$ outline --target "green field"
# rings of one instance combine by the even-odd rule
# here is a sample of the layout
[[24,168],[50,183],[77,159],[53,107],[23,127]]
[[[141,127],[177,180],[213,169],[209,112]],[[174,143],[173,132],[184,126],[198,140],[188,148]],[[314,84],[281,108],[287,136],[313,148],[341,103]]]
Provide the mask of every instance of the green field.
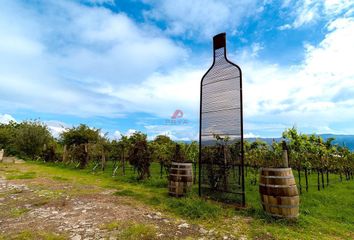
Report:
[[[354,239],[354,180],[338,182],[338,176],[330,175],[330,180],[333,184],[321,191],[317,191],[317,174],[310,175],[310,192],[301,194],[300,218],[296,221],[278,220],[270,217],[262,211],[259,199],[258,186],[249,184],[252,174],[248,174],[246,181],[246,197],[247,207],[243,209],[236,209],[232,206],[204,200],[197,196],[197,186],[194,186],[192,193],[187,197],[178,199],[167,196],[167,182],[166,177],[160,178],[158,163],[151,166],[151,179],[138,183],[131,168],[127,168],[126,176],[121,176],[121,171],[119,170],[116,177],[112,177],[112,166],[108,165],[105,172],[98,171],[94,173],[88,168],[84,170],[79,170],[71,166],[48,164],[33,162],[28,162],[22,165],[20,173],[8,173],[8,179],[38,177],[45,176],[60,181],[69,181],[99,186],[116,190],[115,195],[131,197],[160,211],[176,217],[186,219],[195,224],[200,224],[208,229],[215,229],[221,233],[231,233],[237,237],[245,236],[249,239]],[[0,167],[6,170],[5,165],[0,163]]]

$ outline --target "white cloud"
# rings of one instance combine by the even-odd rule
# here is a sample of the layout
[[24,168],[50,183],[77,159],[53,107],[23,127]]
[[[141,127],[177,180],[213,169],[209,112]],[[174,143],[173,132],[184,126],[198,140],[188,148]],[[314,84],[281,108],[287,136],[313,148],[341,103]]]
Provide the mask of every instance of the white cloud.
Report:
[[63,133],[68,127],[69,126],[65,123],[59,121],[51,120],[49,121],[44,121],[44,124],[47,126],[53,137],[58,138],[62,132]]
[[0,124],[7,124],[11,121],[12,121],[16,122],[15,118],[8,114],[0,114]]
[[120,140],[122,136],[122,134],[119,130],[115,130],[117,131],[114,131],[113,138],[117,140]]
[[[65,131],[68,126],[68,125],[62,122],[57,121],[53,120],[49,120],[51,121],[43,121],[43,122],[48,128],[53,137],[58,138],[61,133]],[[7,124],[11,121],[18,122],[14,117],[8,114],[0,114],[0,123],[3,124]]]
[[107,91],[106,94],[119,97],[129,103],[130,109],[127,111],[140,112],[144,112],[151,113],[160,117],[167,118],[177,109],[181,109],[184,113],[184,118],[195,119],[199,116],[195,113],[198,111],[199,100],[198,96],[199,92],[200,80],[203,75],[203,71],[199,69],[195,69],[186,67],[185,68],[181,67],[165,74],[156,73],[141,83],[137,84],[128,84],[113,90]]
[[299,28],[316,22],[319,20],[323,20],[330,21],[342,14],[348,13],[352,13],[354,5],[353,1],[347,0],[304,0],[298,1],[292,3],[291,5],[289,1],[281,7],[289,8],[293,13],[289,15],[294,17],[294,21],[290,24],[285,24],[277,28],[280,30],[284,30],[294,28]]
[[195,126],[191,124],[169,125],[165,125],[161,124],[159,125],[148,125],[144,126],[149,137],[149,140],[153,140],[156,136],[160,135],[164,135],[170,137],[172,140],[177,141],[188,141],[197,140],[198,138],[198,134],[197,130]]
[[157,1],[145,1],[153,6],[145,15],[147,19],[159,20],[163,20],[167,22],[167,32],[172,35],[183,35],[189,38],[201,37],[202,38],[209,38],[209,37],[227,29],[232,33],[245,17],[256,14],[263,10],[261,1],[255,0],[241,0],[237,1],[231,0],[224,0],[220,1],[212,0],[196,0],[192,1],[176,0],[159,0]]
[[128,130],[124,135],[128,137],[132,136],[134,133],[139,132],[137,130],[133,129],[128,129]]
[[57,112],[79,116],[120,116],[130,109],[129,102],[121,98],[118,92],[114,97],[103,94],[111,89],[119,89],[121,85],[138,83],[145,80],[155,72],[167,71],[176,64],[183,63],[187,53],[183,46],[177,44],[165,37],[158,29],[146,24],[138,24],[123,13],[114,13],[103,7],[90,7],[68,1],[52,2],[44,2],[39,9],[34,5],[12,1],[2,5],[0,12],[0,45],[0,102],[4,112],[14,107],[42,112]]
[[[94,7],[87,7],[71,1],[44,2],[41,11],[18,1],[7,1],[0,10],[0,105],[3,112],[13,109],[28,109],[40,112],[51,112],[81,116],[119,116],[131,112],[147,112],[166,119],[177,109],[183,110],[186,118],[193,120],[198,118],[200,80],[208,66],[195,66],[187,64],[188,52],[184,46],[168,38],[157,28],[148,24],[137,23],[123,13],[115,13],[100,6],[103,1],[95,1]],[[354,55],[353,44],[354,20],[348,16],[353,1],[337,1],[304,1],[295,5],[296,10],[291,23],[281,25],[279,29],[299,28],[312,23],[323,17],[334,19],[340,12],[347,16],[329,21],[327,27],[328,33],[319,45],[305,45],[305,59],[303,63],[286,68],[260,60],[257,55],[266,45],[254,44],[249,51],[240,56],[231,56],[231,59],[238,59],[244,74],[245,131],[256,134],[264,129],[270,133],[296,123],[303,126],[310,123],[323,129],[335,129],[329,126],[336,122],[346,123],[353,120],[354,101],[352,97],[354,93],[352,59]],[[167,31],[170,35],[197,36],[205,38],[226,28],[235,33],[240,20],[262,10],[257,1],[178,1],[146,1],[155,8],[145,14],[147,18],[157,20],[168,20]],[[169,129],[164,127],[145,128],[153,134],[165,133],[178,138],[196,139],[197,134],[189,129]],[[295,6],[289,0],[283,7]],[[130,134],[135,130],[131,130],[126,133]]]
[[353,1],[349,0],[324,0],[324,2],[325,12],[329,15],[333,15],[341,13],[341,12],[353,9],[354,3]]
[[278,29],[279,30],[283,31],[282,30],[290,29],[293,27],[289,24],[286,24],[279,26]]
[[301,6],[297,9],[297,16],[295,20],[292,25],[294,28],[298,28],[302,26],[310,23],[316,21],[319,17],[318,13],[319,9],[320,6],[319,6],[318,2],[314,1],[305,0]]
[[[328,26],[329,32],[318,46],[305,45],[306,52],[305,59],[300,65],[295,65],[289,68],[282,68],[278,65],[266,63],[256,59],[249,58],[250,53],[243,53],[242,64],[245,84],[244,89],[246,126],[253,122],[253,127],[258,124],[269,125],[279,124],[282,128],[289,127],[295,124],[301,128],[312,124],[312,129],[319,127],[323,129],[333,129],[333,131],[348,129],[353,117],[354,102],[353,98],[354,90],[354,70],[351,65],[354,54],[354,18],[340,18],[331,22]],[[341,123],[338,129],[329,126]],[[255,131],[252,127],[248,127],[248,131]],[[276,129],[273,125],[271,128]]]
[[115,5],[115,1],[113,0],[83,0],[83,2],[94,4],[100,5],[103,4]]
[[244,136],[244,138],[260,138],[260,136],[252,133],[253,132],[248,132],[250,133],[245,133]]

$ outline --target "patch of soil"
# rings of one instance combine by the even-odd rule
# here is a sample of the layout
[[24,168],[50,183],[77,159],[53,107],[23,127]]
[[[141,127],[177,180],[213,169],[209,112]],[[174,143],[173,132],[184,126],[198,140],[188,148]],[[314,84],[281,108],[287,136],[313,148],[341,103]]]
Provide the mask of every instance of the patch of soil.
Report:
[[[85,186],[85,194],[78,195],[69,193],[76,188],[82,188],[82,185],[78,185],[68,182],[57,181],[46,178],[7,180],[0,178],[0,212],[2,212],[0,223],[0,235],[6,236],[10,236],[25,230],[38,231],[42,231],[59,234],[68,238],[77,240],[82,239],[115,239],[125,224],[138,224],[150,225],[156,228],[156,239],[177,239],[189,237],[195,239],[201,237],[208,231],[202,232],[199,226],[190,224],[185,221],[173,219],[144,205],[138,203],[128,197],[118,196],[113,195],[114,190],[101,189],[97,187]],[[106,227],[115,222],[122,223],[121,225]]]

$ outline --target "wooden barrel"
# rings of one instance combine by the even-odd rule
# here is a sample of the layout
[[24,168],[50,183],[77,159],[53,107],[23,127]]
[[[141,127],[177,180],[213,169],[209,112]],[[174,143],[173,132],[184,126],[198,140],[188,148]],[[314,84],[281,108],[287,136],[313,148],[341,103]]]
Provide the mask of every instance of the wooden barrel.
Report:
[[299,198],[298,191],[294,177],[291,168],[260,168],[260,179],[259,188],[263,209],[268,213],[273,216],[285,218],[294,218],[298,217],[299,213]]
[[169,195],[177,197],[180,197],[185,195],[193,184],[193,178],[192,163],[180,163],[172,162],[170,170],[169,179]]

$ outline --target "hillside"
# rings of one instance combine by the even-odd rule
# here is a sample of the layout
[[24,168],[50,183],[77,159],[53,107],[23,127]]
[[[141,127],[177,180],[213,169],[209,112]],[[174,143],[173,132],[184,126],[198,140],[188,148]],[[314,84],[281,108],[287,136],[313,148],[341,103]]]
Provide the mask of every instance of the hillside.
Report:
[[[351,151],[354,151],[354,135],[346,135],[328,134],[317,134],[320,136],[325,140],[329,138],[334,138],[336,139],[332,142],[335,144],[348,147]],[[266,142],[270,144],[271,144],[273,140],[278,141],[282,140],[280,139],[282,138],[257,138],[258,139]],[[256,140],[256,138],[247,138],[245,139],[252,142]]]

